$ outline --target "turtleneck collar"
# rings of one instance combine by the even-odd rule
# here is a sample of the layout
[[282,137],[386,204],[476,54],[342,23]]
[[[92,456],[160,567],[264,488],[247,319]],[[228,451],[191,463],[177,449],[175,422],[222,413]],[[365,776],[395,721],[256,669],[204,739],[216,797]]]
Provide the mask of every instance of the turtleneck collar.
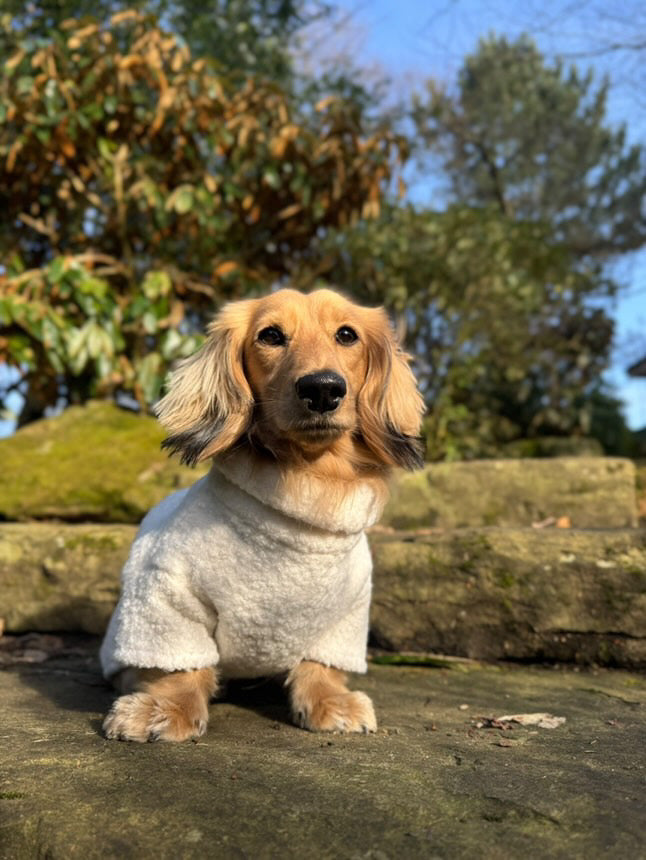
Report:
[[344,485],[340,491],[338,481],[296,474],[286,476],[275,463],[253,461],[248,455],[230,454],[223,458],[214,461],[212,469],[219,473],[232,483],[262,503],[294,519],[321,530],[342,534],[356,534],[375,524],[383,511],[383,499],[367,481],[358,481]]

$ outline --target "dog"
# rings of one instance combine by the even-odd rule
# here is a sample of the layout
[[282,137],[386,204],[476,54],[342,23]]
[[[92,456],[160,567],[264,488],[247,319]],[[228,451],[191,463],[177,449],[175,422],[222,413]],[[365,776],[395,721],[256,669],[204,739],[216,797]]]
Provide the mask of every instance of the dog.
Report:
[[102,724],[109,739],[182,741],[206,732],[209,702],[220,678],[285,677],[293,720],[300,726],[313,731],[374,732],[377,724],[371,699],[346,687],[345,671],[365,672],[372,565],[365,530],[377,521],[387,496],[387,481],[393,466],[415,469],[423,464],[420,430],[424,406],[405,352],[399,347],[384,310],[362,308],[327,288],[307,294],[284,288],[264,298],[235,301],[224,306],[209,327],[206,343],[171,374],[167,392],[157,406],[157,417],[170,433],[162,445],[190,465],[209,458],[214,462],[208,476],[169,497],[145,516],[122,574],[122,592],[100,651],[103,671],[121,693]]

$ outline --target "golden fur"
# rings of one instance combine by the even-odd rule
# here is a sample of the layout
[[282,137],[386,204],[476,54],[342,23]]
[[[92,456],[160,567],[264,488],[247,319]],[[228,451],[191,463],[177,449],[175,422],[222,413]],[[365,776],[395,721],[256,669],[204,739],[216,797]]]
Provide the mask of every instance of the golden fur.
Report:
[[208,704],[217,687],[216,674],[213,669],[203,669],[186,672],[165,673],[160,670],[132,669],[122,671],[114,682],[120,692],[127,693],[118,698],[104,721],[103,727],[106,738],[130,740],[142,742],[161,739],[172,741],[181,741],[204,734],[208,721]]
[[[408,363],[409,359],[397,343],[384,310],[361,308],[328,289],[306,295],[286,288],[263,298],[226,304],[208,328],[208,338],[201,350],[181,363],[170,378],[168,392],[158,405],[157,415],[170,434],[164,444],[190,465],[211,457],[242,456],[257,464],[270,459],[279,464],[285,485],[306,481],[326,481],[326,504],[334,505],[352,482],[367,481],[384,494],[391,466],[417,467],[423,458],[418,437],[424,405]],[[208,717],[207,704],[217,685],[213,670],[169,673],[124,670],[119,683],[134,683],[135,691],[118,699],[103,725],[108,736],[142,741],[149,739],[181,740],[204,732]],[[287,680],[294,721],[311,730],[372,731],[377,727],[371,701],[363,694],[346,690],[342,672],[306,661],[293,669]],[[347,389],[337,408],[320,415],[308,414],[296,392],[296,382],[307,374],[329,371],[343,378]],[[258,336],[269,328],[278,329],[285,339],[283,343],[268,343]],[[349,326],[358,338],[352,343],[339,342],[339,331]]]

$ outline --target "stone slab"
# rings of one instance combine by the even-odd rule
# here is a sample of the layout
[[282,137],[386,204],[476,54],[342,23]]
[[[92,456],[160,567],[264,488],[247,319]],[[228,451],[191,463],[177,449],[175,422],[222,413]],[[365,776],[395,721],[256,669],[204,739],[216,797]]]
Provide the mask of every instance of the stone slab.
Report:
[[[413,534],[373,533],[370,537],[375,563],[375,579],[372,613],[372,641],[376,646],[396,651],[431,651],[485,659],[546,659],[629,666],[646,666],[646,531],[636,529],[600,531],[509,529],[489,529]],[[98,633],[103,632],[118,596],[120,571],[136,529],[129,525],[76,525],[34,523],[30,524],[0,524],[0,615],[9,631],[79,631]]]
[[73,525],[58,523],[0,523],[0,615],[7,631],[67,631],[103,633],[119,595],[120,574],[137,527],[126,525],[95,524]]
[[393,484],[391,498],[382,518],[382,525],[400,529],[416,529],[430,527],[454,528],[491,526],[508,527],[526,527],[549,519],[567,518],[573,528],[621,528],[637,526],[637,510],[635,492],[635,466],[630,460],[608,457],[564,457],[552,459],[493,460],[432,464],[415,473],[399,473]]
[[[94,653],[74,656],[0,672],[2,715],[0,754],[0,856],[1,860],[139,858],[320,858],[383,860],[476,857],[491,860],[642,857],[646,852],[645,760],[641,754],[646,723],[645,678],[621,671],[578,672],[549,669],[473,667],[459,671],[374,666],[353,684],[373,697],[381,726],[373,736],[316,735],[291,726],[281,689],[267,685],[237,687],[225,701],[212,704],[209,732],[196,743],[140,745],[103,740],[99,726],[113,696],[100,680]],[[517,728],[510,731],[475,728],[478,717],[540,711],[567,718],[558,729]]]
[[375,567],[371,625],[373,643],[389,650],[435,651],[482,659],[552,660],[646,667],[646,530],[583,531],[569,530],[495,529],[491,528],[422,535],[374,535],[371,542]]

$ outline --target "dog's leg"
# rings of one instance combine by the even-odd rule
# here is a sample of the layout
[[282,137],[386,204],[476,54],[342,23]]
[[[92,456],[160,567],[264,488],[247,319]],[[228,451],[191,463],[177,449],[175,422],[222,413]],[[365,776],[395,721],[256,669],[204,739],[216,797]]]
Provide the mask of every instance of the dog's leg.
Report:
[[114,703],[103,724],[104,733],[107,738],[142,742],[156,740],[180,741],[205,734],[208,720],[208,704],[216,689],[217,683],[215,669],[204,669],[166,673],[156,670],[141,670],[125,669],[114,684],[122,691],[133,689],[137,691],[120,696]]
[[309,661],[303,661],[291,671],[287,679],[292,713],[295,722],[302,727],[314,731],[351,732],[374,732],[377,726],[375,714],[371,700],[363,692],[350,692],[345,685],[346,677],[343,672]]

